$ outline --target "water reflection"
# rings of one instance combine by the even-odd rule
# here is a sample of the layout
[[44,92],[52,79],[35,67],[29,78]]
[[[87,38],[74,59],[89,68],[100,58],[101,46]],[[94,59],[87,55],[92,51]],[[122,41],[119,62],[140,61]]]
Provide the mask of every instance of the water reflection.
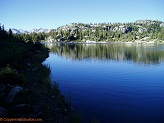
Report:
[[132,61],[136,63],[143,64],[158,64],[164,62],[164,45],[156,45],[152,46],[140,45],[134,45],[116,44],[84,44],[68,43],[70,44],[64,43],[45,43],[45,46],[49,48],[51,51],[52,52],[65,57],[76,60],[92,59],[101,60],[107,60],[126,61]]

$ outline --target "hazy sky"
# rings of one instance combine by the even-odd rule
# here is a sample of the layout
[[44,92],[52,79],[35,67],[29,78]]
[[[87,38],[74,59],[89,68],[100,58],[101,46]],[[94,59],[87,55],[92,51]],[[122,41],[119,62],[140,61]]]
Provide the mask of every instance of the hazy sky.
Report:
[[164,0],[0,0],[0,23],[5,25],[5,28],[15,28],[20,29],[29,30],[33,28],[48,28],[46,29],[56,28],[63,25],[76,22],[90,23],[109,22],[133,22],[137,20],[144,19],[150,19],[164,21]]

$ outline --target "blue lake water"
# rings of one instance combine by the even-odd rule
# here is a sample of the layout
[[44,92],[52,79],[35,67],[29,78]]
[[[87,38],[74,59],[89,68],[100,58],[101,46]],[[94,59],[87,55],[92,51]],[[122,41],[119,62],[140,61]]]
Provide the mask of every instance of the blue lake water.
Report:
[[100,123],[164,123],[164,45],[156,45],[152,46],[140,45],[109,44],[67,44],[45,43],[46,46],[51,49],[49,56],[43,64],[49,64],[51,69],[51,75],[52,79],[59,84],[59,88],[66,99],[71,98],[73,108],[79,112],[82,118],[82,122],[89,123],[94,119],[97,118]]

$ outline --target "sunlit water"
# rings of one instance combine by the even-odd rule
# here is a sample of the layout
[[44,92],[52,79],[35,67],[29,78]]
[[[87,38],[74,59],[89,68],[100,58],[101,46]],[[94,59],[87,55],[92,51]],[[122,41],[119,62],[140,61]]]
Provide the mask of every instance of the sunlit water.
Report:
[[156,45],[152,46],[140,45],[134,45],[112,44],[56,44],[49,43],[44,44],[51,49],[49,56],[43,64],[49,64],[51,69],[51,74],[52,80],[57,82],[62,93],[67,99],[71,98],[73,108],[79,112],[81,116],[83,122],[90,122],[95,119],[101,123],[164,123],[164,45]]

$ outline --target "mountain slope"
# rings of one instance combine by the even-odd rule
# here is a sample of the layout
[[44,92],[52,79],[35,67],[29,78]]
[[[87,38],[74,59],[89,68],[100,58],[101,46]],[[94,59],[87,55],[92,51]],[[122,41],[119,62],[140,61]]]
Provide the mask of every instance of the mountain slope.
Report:
[[12,28],[11,30],[13,33],[14,34],[21,34],[26,33],[24,34],[35,33],[40,33],[44,32],[45,33],[49,33],[50,31],[50,29],[42,29],[44,28],[37,29],[33,29],[29,31],[25,30]]
[[82,41],[88,41],[86,40],[95,41],[127,41],[144,40],[151,41],[149,40],[154,40],[156,39],[164,41],[164,22],[156,20],[139,20],[132,23],[97,23],[91,24],[93,23],[88,24],[80,23],[73,23],[56,28],[58,29],[51,30],[50,36],[56,41],[71,41],[75,40]]

